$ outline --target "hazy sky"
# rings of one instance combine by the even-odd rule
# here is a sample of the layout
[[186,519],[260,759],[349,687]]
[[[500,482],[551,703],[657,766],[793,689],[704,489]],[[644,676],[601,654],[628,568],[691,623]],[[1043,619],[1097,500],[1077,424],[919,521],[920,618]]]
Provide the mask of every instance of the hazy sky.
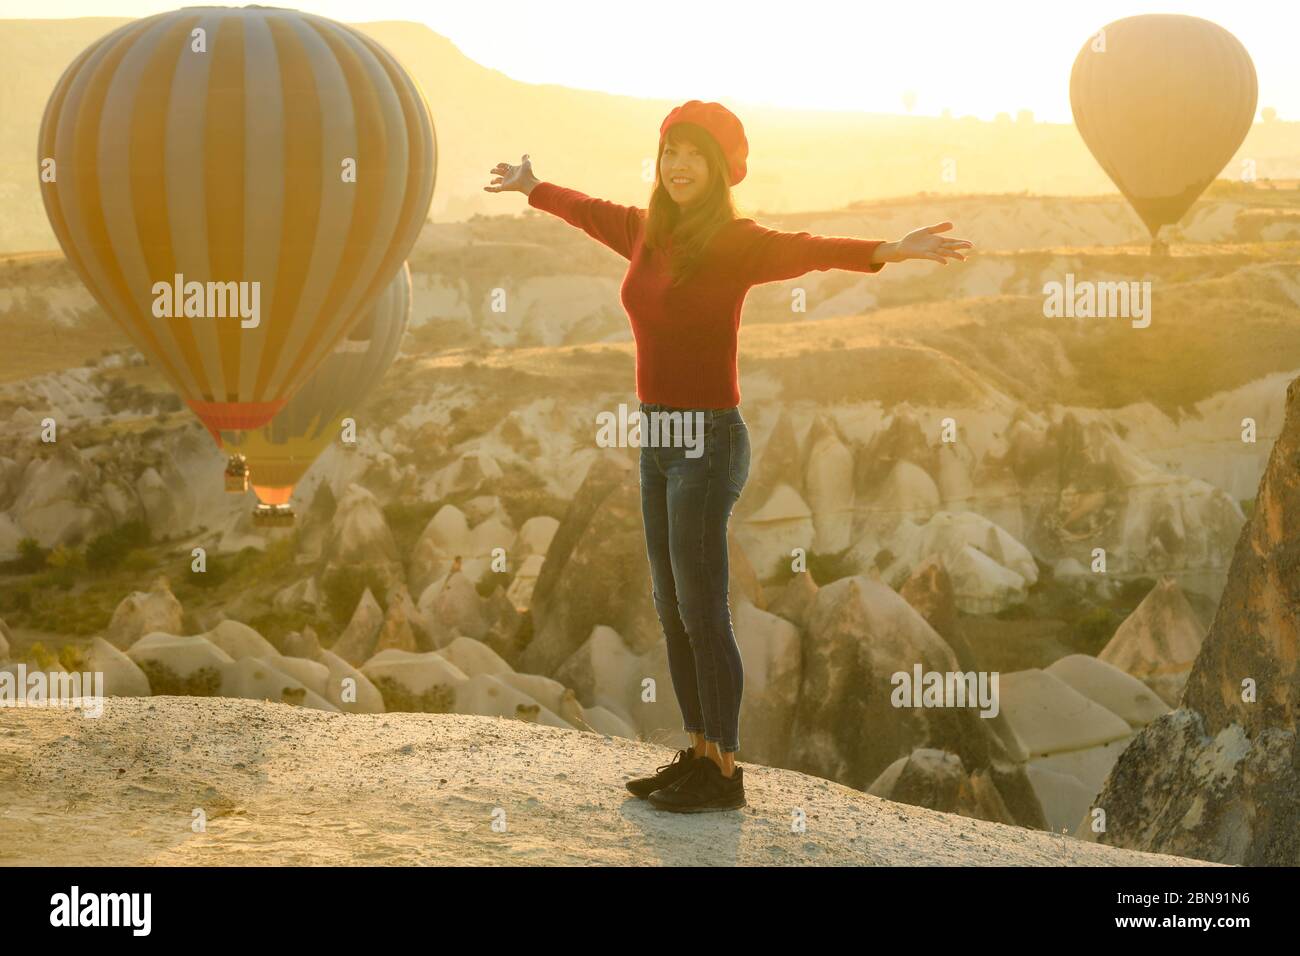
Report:
[[[1179,0],[1150,4],[1120,0],[991,0],[987,2],[843,0],[653,3],[612,0],[308,0],[284,4],[346,22],[398,19],[424,22],[476,61],[519,80],[642,96],[903,113],[905,93],[914,93],[913,113],[936,116],[943,108],[987,118],[1027,107],[1037,118],[1069,122],[1068,79],[1074,57],[1091,34],[1112,20],[1141,13],[1186,13],[1212,20],[1233,32],[1251,53],[1259,78],[1259,107],[1273,106],[1282,119],[1300,120],[1300,58],[1294,51],[1300,32],[1300,4],[1290,0]],[[143,0],[0,0],[0,18],[111,16],[144,16],[185,5]]]

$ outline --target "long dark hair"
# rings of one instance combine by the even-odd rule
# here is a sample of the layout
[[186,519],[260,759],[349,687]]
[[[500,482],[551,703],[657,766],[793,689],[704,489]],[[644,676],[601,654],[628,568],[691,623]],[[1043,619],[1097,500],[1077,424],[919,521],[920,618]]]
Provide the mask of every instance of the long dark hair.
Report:
[[[655,185],[649,200],[644,241],[647,248],[666,250],[670,256],[670,268],[674,286],[678,285],[694,273],[700,264],[708,244],[718,230],[740,215],[732,195],[726,159],[714,137],[697,124],[684,122],[672,125],[659,148],[655,163]],[[683,208],[672,199],[662,181],[660,163],[664,146],[682,142],[693,144],[704,154],[709,171],[707,191],[699,200]]]

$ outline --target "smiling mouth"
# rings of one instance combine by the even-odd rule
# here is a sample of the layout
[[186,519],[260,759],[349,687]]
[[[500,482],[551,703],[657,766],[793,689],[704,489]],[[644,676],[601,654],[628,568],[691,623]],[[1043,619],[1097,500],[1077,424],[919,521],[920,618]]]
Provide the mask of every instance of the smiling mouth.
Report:
[[669,181],[669,185],[680,186],[684,186],[692,184],[695,180],[691,179],[686,179],[677,177],[679,178],[674,178]]

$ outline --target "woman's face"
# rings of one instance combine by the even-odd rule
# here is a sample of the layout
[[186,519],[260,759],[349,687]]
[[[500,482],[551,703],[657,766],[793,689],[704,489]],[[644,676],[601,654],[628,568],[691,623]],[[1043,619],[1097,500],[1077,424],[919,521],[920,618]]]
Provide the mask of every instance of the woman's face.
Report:
[[690,204],[705,195],[709,172],[705,154],[690,142],[669,140],[665,143],[660,162],[660,173],[661,179],[671,198],[680,205]]

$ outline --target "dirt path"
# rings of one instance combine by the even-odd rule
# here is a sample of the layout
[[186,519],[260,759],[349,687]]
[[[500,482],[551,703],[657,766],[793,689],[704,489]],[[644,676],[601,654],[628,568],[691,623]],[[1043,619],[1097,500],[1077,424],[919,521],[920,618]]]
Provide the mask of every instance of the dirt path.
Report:
[[[1198,865],[1198,861],[1119,850],[885,801],[824,780],[785,770],[746,765],[748,808],[725,814],[679,815],[659,812],[624,791],[622,781],[665,763],[672,753],[655,745],[495,718],[459,715],[339,715],[256,700],[166,697],[109,699],[97,720],[63,708],[0,708],[0,865],[337,865],[341,864],[1032,865]],[[206,815],[206,833],[191,828],[197,810]],[[802,811],[807,832],[792,832],[791,821]],[[506,829],[493,831],[494,811]]]

